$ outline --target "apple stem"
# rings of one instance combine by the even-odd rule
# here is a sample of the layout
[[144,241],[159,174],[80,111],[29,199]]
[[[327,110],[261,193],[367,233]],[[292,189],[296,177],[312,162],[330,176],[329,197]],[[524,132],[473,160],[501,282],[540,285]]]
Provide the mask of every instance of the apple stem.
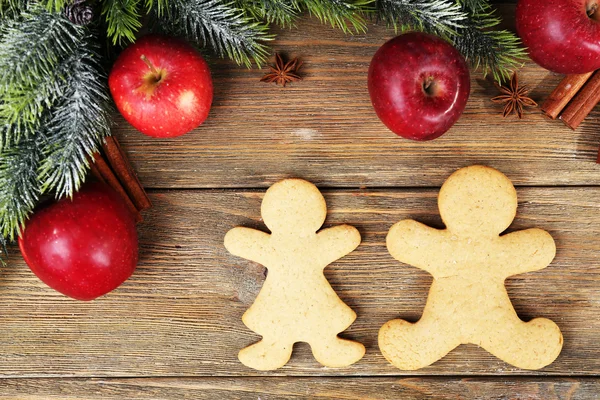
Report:
[[598,3],[594,2],[593,3],[589,5],[587,9],[587,13],[588,17],[592,17],[596,12],[598,9]]
[[157,70],[156,69],[150,61],[145,55],[143,55],[139,58],[141,58],[143,62],[147,65],[150,70],[155,77],[155,78],[158,82],[161,78],[161,75],[159,71]]

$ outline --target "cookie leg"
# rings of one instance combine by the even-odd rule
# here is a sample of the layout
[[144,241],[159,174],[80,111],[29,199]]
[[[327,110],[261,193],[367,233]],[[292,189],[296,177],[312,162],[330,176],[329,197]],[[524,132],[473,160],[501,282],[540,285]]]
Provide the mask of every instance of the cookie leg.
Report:
[[365,347],[360,343],[354,341],[342,339],[336,336],[330,340],[326,340],[318,343],[310,343],[311,349],[316,360],[321,364],[328,367],[336,368],[348,366],[360,360],[365,355]]
[[533,370],[542,368],[550,364],[558,357],[563,345],[563,338],[559,328],[553,321],[543,318],[536,318],[526,323],[516,318],[508,323],[503,322],[497,331],[492,334],[485,335],[480,345],[492,354],[506,362],[519,368]]
[[460,344],[460,340],[453,336],[454,329],[441,329],[439,324],[434,319],[422,319],[415,324],[398,319],[390,321],[383,325],[379,332],[378,340],[380,349],[385,358],[396,367],[403,370],[416,370],[432,364],[443,357]]
[[284,366],[289,360],[291,356],[293,348],[293,343],[284,343],[272,340],[264,339],[241,350],[238,355],[238,359],[246,366],[258,370],[273,370]]

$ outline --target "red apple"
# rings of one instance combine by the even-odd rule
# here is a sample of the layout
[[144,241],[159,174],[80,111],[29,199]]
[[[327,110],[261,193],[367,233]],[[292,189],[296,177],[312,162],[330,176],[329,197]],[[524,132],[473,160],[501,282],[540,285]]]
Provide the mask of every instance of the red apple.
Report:
[[115,62],[109,77],[109,85],[111,93],[118,109],[128,122],[144,134],[155,137],[173,137],[182,135],[197,127],[204,122],[208,115],[213,97],[213,87],[208,65],[199,53],[191,46],[183,41],[161,36],[150,35],[142,38],[124,50]]
[[600,69],[600,14],[598,10],[599,0],[519,0],[516,9],[516,25],[517,31],[524,44],[528,48],[530,57],[539,65],[554,72],[565,74],[580,74]]
[[432,140],[444,134],[460,117],[464,109],[470,93],[470,80],[468,67],[462,55],[451,45],[441,38],[425,33],[411,32],[393,38],[380,47],[371,61],[368,78],[368,88],[373,106],[380,120],[393,132],[405,138],[416,140]]
[[19,239],[19,245],[22,255],[32,271],[45,283],[52,288],[70,297],[80,300],[91,300],[112,291],[129,278],[136,268],[138,256],[138,242],[134,218],[122,199],[114,190],[104,184],[95,183],[86,185],[70,199],[66,198],[36,211],[27,223],[23,232]]

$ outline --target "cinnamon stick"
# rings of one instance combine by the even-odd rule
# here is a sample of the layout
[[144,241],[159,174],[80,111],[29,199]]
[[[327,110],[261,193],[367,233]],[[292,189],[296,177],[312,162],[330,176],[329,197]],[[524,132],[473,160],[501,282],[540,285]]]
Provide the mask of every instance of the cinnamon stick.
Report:
[[585,74],[566,75],[563,79],[541,106],[541,110],[548,116],[553,119],[556,119],[561,112],[589,79],[593,75],[593,71]]
[[[94,154],[95,169],[105,183],[112,187],[124,200],[127,206],[133,214],[135,219],[136,223],[142,222],[142,217],[140,213],[129,197],[117,178],[99,152]],[[94,170],[92,168],[92,173]]]
[[112,169],[120,181],[131,200],[139,211],[147,209],[152,206],[150,200],[129,163],[117,140],[113,136],[105,137],[105,143],[103,147],[106,158]]
[[105,179],[103,178],[95,164],[94,160],[89,160],[90,170],[90,171],[92,174],[96,179],[97,180],[102,183],[106,183]]
[[585,118],[598,103],[600,100],[600,71],[596,71],[588,81],[573,99],[563,112],[560,118],[566,125],[572,129],[576,129]]

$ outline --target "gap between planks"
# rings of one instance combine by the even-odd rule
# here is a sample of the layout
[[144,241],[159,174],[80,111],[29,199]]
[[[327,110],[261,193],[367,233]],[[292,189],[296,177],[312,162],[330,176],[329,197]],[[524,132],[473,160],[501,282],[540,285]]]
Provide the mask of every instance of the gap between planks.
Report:
[[449,399],[476,398],[481,399],[491,399],[520,398],[549,400],[554,399],[579,399],[596,398],[600,389],[600,380],[592,378],[553,378],[514,379],[501,377],[493,379],[467,378],[450,379],[430,378],[352,378],[336,377],[316,379],[298,378],[243,378],[214,378],[196,379],[178,378],[156,379],[75,379],[53,380],[49,379],[31,380],[0,380],[0,399],[26,398],[31,400],[66,399],[127,399],[131,400],[160,399],[270,399],[312,399],[316,398],[333,399],[420,399],[424,398]]

